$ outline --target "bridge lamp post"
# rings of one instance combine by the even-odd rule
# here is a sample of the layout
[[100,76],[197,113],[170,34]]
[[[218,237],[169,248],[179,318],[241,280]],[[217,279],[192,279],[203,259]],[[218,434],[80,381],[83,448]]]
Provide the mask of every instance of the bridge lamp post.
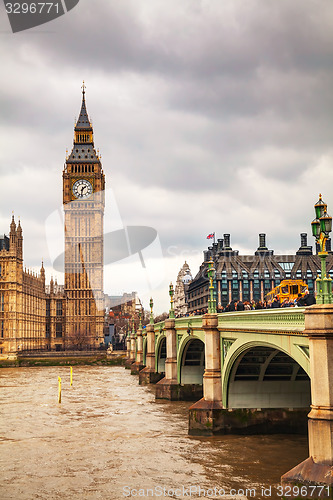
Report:
[[150,320],[149,324],[152,325],[154,325],[153,307],[154,303],[153,305],[153,300],[151,297],[150,302]]
[[173,302],[175,301],[173,300],[174,294],[174,290],[173,285],[171,282],[169,288],[170,302],[170,306],[169,317],[170,319],[174,319],[175,317],[174,306]]
[[321,278],[317,277],[317,303],[324,304],[332,303],[332,281],[330,277],[327,278],[326,262],[326,258],[328,254],[326,250],[326,242],[332,229],[332,218],[327,213],[327,204],[323,202],[321,194],[320,193],[318,202],[314,205],[316,217],[311,223],[313,236],[320,247],[320,251],[318,254],[321,260]]
[[210,283],[209,290],[208,311],[209,314],[216,314],[217,310],[216,309],[216,300],[214,296],[214,288],[213,281],[215,277],[215,272],[214,263],[212,259],[212,257],[208,263],[208,269],[207,273]]

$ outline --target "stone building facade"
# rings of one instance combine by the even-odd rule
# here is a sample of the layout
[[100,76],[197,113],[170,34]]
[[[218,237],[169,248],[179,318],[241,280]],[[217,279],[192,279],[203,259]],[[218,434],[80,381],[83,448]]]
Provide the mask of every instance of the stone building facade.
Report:
[[[35,350],[44,350],[61,348],[62,341],[57,348],[58,337],[62,337],[64,318],[64,295],[51,280],[49,287],[45,287],[45,270],[42,262],[39,274],[23,268],[23,233],[20,221],[17,226],[13,215],[10,227],[9,237],[4,236],[0,241],[0,353],[2,357],[14,356],[20,352]],[[56,326],[59,322],[61,327]]]
[[187,299],[187,290],[191,281],[193,280],[191,273],[190,268],[186,260],[184,264],[178,274],[175,287],[174,300],[174,306],[175,316],[178,317],[184,316],[187,312],[188,308]]
[[[216,271],[214,283],[217,307],[224,306],[233,300],[252,301],[263,301],[266,294],[284,279],[303,279],[307,284],[310,292],[316,292],[316,279],[320,269],[320,257],[313,253],[312,246],[308,246],[306,233],[301,233],[301,245],[295,255],[274,255],[274,251],[267,248],[265,234],[259,234],[259,246],[253,255],[239,255],[239,250],[233,250],[230,245],[230,234],[224,234],[224,238],[217,241],[204,252],[204,260],[196,276],[189,285],[187,290],[188,312],[204,309],[208,307],[209,283],[207,275],[208,262],[212,257]],[[333,258],[331,250],[331,242],[328,241],[327,249],[329,254],[327,258],[327,270],[331,278],[333,278]]]

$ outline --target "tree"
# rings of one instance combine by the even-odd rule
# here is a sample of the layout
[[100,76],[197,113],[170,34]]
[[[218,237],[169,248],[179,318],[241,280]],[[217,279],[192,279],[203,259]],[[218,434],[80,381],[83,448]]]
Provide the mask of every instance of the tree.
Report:
[[167,312],[163,312],[163,313],[155,317],[155,323],[157,323],[163,321],[169,317],[169,314]]

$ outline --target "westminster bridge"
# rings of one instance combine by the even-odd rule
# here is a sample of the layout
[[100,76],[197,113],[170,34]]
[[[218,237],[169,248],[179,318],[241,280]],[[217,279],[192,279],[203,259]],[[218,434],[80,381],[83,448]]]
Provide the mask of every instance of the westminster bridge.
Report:
[[157,398],[176,400],[186,399],[196,401],[189,409],[189,433],[205,435],[228,433],[306,432],[307,426],[309,435],[309,458],[284,475],[281,480],[285,483],[324,484],[333,484],[333,362],[333,304],[308,307],[235,312],[178,318],[169,318],[162,322],[154,324],[152,320],[146,328],[139,327],[127,340],[127,365],[133,374],[139,374],[139,384],[155,383]]

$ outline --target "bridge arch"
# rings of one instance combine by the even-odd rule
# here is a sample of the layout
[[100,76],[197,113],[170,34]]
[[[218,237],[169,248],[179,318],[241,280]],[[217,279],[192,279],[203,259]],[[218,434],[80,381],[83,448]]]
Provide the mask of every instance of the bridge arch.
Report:
[[190,336],[185,338],[180,346],[178,354],[178,365],[177,369],[178,373],[178,381],[181,385],[190,384],[203,384],[203,376],[205,368],[205,345],[202,340],[195,336]]
[[294,345],[289,344],[287,348],[269,341],[254,341],[241,344],[237,340],[227,354],[222,372],[222,397],[224,406],[228,408],[304,408],[310,406],[311,396],[309,373],[309,359],[303,350]]
[[158,338],[156,346],[155,354],[156,372],[159,373],[165,373],[166,350],[166,338],[165,334],[161,334]]

